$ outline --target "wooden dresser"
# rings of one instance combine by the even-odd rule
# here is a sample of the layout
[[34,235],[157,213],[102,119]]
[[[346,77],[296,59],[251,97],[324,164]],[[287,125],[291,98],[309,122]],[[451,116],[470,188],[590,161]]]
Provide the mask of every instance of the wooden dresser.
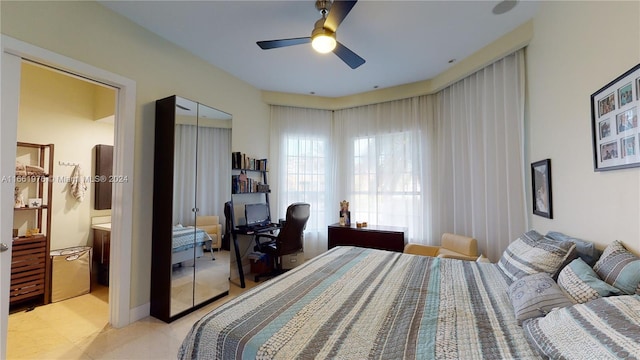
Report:
[[402,252],[407,242],[407,233],[406,228],[401,227],[370,225],[366,227],[358,228],[353,224],[350,226],[343,226],[336,223],[328,226],[328,248],[330,249],[336,246],[355,246]]

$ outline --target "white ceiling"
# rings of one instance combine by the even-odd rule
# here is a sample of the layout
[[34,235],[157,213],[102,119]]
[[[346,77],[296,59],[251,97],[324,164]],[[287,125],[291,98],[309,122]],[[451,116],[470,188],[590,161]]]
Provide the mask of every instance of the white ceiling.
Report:
[[450,59],[462,60],[532,18],[539,7],[537,1],[519,1],[511,11],[501,15],[493,15],[492,10],[500,1],[392,1],[360,0],[338,28],[337,40],[365,59],[366,63],[356,69],[351,69],[334,54],[318,54],[307,44],[263,51],[256,45],[256,41],[310,36],[314,23],[322,16],[315,8],[315,1],[166,1],[99,1],[105,6],[259,89],[280,92],[306,94],[314,93],[319,96],[340,97],[432,78],[454,65],[449,63]]

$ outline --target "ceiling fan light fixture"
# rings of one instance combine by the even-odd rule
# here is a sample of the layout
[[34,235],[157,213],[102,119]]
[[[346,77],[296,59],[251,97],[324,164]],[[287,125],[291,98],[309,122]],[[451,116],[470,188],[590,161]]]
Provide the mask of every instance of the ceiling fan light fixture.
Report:
[[320,34],[313,37],[312,42],[312,46],[317,52],[322,53],[326,53],[330,52],[335,49],[336,43],[335,36],[324,34]]
[[338,27],[354,6],[358,0],[316,0],[316,9],[320,11],[322,15],[320,19],[316,21],[310,37],[302,37],[262,41],[258,41],[257,44],[263,50],[286,47],[295,45],[312,43],[312,48],[319,53],[325,53],[332,52],[353,70],[365,63],[364,59],[336,40],[336,32]]
[[327,53],[332,51],[336,46],[336,41],[334,32],[324,27],[325,18],[323,13],[323,17],[317,21],[314,26],[311,36],[311,40],[312,46],[317,52],[322,53]]

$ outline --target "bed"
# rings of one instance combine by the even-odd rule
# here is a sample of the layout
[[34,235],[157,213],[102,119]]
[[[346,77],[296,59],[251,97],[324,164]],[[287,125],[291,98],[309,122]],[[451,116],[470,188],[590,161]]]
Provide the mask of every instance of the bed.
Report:
[[[295,359],[321,358],[342,359],[536,359],[546,356],[543,349],[558,349],[553,332],[562,332],[561,328],[538,322],[542,317],[528,319],[520,325],[510,297],[510,284],[514,283],[505,272],[505,265],[420,256],[356,247],[337,247],[309,261],[285,274],[246,292],[208,313],[195,323],[181,345],[178,355],[179,359]],[[607,345],[623,343],[618,353],[640,354],[640,314],[638,310],[627,333]],[[640,295],[620,297],[622,320],[640,308]],[[581,344],[574,344],[560,352],[561,358]],[[572,329],[583,327],[590,330],[589,325],[581,320]],[[594,331],[589,341],[597,342],[599,335]],[[608,331],[618,326],[598,324]],[[560,325],[575,313],[562,316]],[[573,307],[552,310],[553,315]],[[617,306],[607,303],[604,307],[609,311]]]
[[[194,259],[194,246],[195,248],[195,257],[198,258],[204,255],[204,249],[211,250],[212,239],[204,230],[192,227],[174,226],[172,232],[172,265],[180,264],[186,261]],[[195,242],[194,239],[194,230],[195,232]]]
[[495,265],[458,260],[417,256],[356,247],[337,247],[322,255],[214,310],[196,323],[182,345],[179,358],[219,359],[246,358],[376,358],[396,359],[407,358],[535,358],[535,354],[528,344],[515,320],[506,292],[507,282]]

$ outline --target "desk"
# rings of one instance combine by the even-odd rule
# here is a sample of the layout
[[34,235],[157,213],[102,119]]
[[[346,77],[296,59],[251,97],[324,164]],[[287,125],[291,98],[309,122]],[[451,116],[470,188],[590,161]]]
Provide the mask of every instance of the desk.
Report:
[[237,235],[247,235],[254,236],[261,233],[271,232],[277,230],[281,228],[280,224],[275,224],[271,227],[264,228],[258,231],[251,231],[244,227],[237,227],[233,229],[232,234],[233,244],[235,249],[236,261],[239,273],[240,283],[241,289],[246,287],[243,267],[242,266],[242,260],[238,243]]
[[343,226],[336,223],[328,226],[328,248],[330,249],[336,246],[356,246],[393,251],[402,252],[407,242],[407,233],[406,228],[389,226],[370,225],[366,227],[358,228],[354,225],[348,226]]

